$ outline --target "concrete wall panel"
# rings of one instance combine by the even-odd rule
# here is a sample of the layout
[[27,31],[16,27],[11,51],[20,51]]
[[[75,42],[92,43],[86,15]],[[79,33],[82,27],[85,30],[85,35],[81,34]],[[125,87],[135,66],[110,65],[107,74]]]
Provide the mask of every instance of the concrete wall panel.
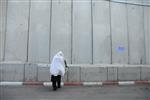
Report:
[[126,2],[126,0],[112,0],[110,1],[121,2]]
[[18,81],[16,82],[21,81],[22,82],[24,78],[24,64],[4,64],[0,65],[2,66],[2,78],[3,76],[2,80],[5,81]]
[[107,68],[101,67],[81,67],[81,81],[86,82],[95,82],[98,81],[96,82],[101,81],[106,81],[107,79]]
[[5,28],[6,24],[6,15],[7,11],[6,10],[7,6],[6,8],[7,4],[7,0],[1,0],[0,3],[0,63],[3,59],[4,55],[4,48],[5,34],[5,29],[6,27]]
[[[150,0],[111,0],[115,2],[110,2],[106,0],[53,0],[51,8],[51,0],[44,0],[44,2],[41,0],[28,0],[24,2],[17,0],[8,0],[7,17],[6,14],[6,0],[1,0],[0,29],[0,61],[2,61],[4,56],[4,61],[27,61],[35,63],[40,62],[44,63],[48,63],[52,58],[56,52],[60,50],[64,52],[65,56],[67,59],[68,63],[76,63],[89,64],[93,62],[94,64],[103,63],[114,63],[127,64],[129,61],[129,64],[150,64],[150,38],[149,17],[150,11],[148,6],[144,6],[136,5],[136,3],[150,4]],[[135,3],[133,4],[121,4],[121,2],[125,2],[130,3]],[[6,34],[5,31],[5,24],[6,26]],[[3,53],[5,48],[5,54]],[[112,49],[111,46],[111,41],[112,43]],[[111,30],[112,36],[110,33]]]
[[[145,80],[149,80],[150,78],[150,66],[142,65],[70,65],[68,71],[62,79],[63,82],[69,81],[70,82],[94,82],[110,80],[114,81],[118,80],[120,81]],[[0,81],[45,81],[50,81],[49,65],[47,64],[46,64],[42,67],[38,65],[34,64],[13,63],[1,63],[0,66]]]
[[126,0],[127,3],[136,4],[142,4],[144,0]]
[[3,67],[1,63],[0,65],[0,82],[3,81],[3,73],[2,75],[3,71]]
[[65,73],[65,74],[61,79],[62,82],[68,82],[68,72]]
[[118,70],[118,80],[126,81],[125,80],[127,81],[132,80],[140,80],[141,76],[140,75],[140,67],[119,67]]
[[150,64],[150,7],[144,7],[144,25],[145,39],[146,53],[146,64]]
[[38,67],[38,81],[50,81],[50,78],[49,67]]
[[49,56],[50,58],[49,52],[49,48],[50,26],[50,7],[51,3],[50,0],[46,0],[43,2],[42,2],[43,0],[31,0],[30,18],[29,39],[29,62],[49,62]]
[[148,0],[143,0],[143,4],[145,5],[149,5],[150,7],[150,1]]
[[111,50],[110,33],[110,24],[109,3],[110,2],[106,1],[93,0],[92,4],[93,20],[93,62],[94,64],[99,63],[111,63]]
[[118,80],[118,73],[117,75],[118,71],[117,67],[108,67],[107,76],[107,80]]
[[26,2],[19,1],[13,0],[8,0],[8,4],[7,19],[7,24],[6,41],[5,56],[5,60],[8,61],[26,61],[27,55],[27,41],[28,25],[29,9],[29,0],[26,0]]
[[25,72],[25,74],[24,78],[25,76],[24,81],[37,81],[37,75],[38,77],[37,72],[37,65],[35,64],[25,64],[25,70],[24,68]]
[[141,80],[150,80],[150,67],[142,67],[141,70]]
[[127,24],[127,13],[126,6],[125,4],[111,3],[111,23],[112,39],[112,63],[120,63],[124,64],[123,63],[127,64],[128,62],[128,39]]
[[112,1],[123,2],[127,1],[125,0],[110,0]]
[[68,74],[68,81],[71,82],[80,82],[80,67],[69,67]]
[[144,64],[145,62],[145,47],[144,32],[144,27],[143,23],[144,25],[143,14],[143,7],[141,6],[129,5],[127,6],[128,12],[128,24],[129,40],[129,54],[130,64]]
[[72,62],[71,61],[71,0],[52,0],[52,15],[51,32],[51,59],[52,61],[52,57],[59,51],[62,51],[64,53],[65,57],[66,58],[68,63]]
[[91,0],[73,0],[73,45],[72,43],[73,47],[72,53],[73,51],[72,58],[72,62],[75,63],[92,63],[92,47],[91,30]]

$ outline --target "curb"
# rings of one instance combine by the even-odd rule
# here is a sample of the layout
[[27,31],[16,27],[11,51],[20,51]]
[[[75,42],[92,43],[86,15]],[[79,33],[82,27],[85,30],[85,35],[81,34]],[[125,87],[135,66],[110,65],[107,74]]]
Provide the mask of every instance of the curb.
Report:
[[[133,85],[142,84],[146,84],[150,85],[150,80],[139,80],[137,81],[110,81],[96,82],[65,82],[63,83],[62,81],[61,85],[64,86],[97,86],[112,85]],[[16,86],[31,85],[35,85],[48,86],[52,86],[52,83],[50,82],[6,82],[2,81],[4,82],[0,82],[0,86]]]

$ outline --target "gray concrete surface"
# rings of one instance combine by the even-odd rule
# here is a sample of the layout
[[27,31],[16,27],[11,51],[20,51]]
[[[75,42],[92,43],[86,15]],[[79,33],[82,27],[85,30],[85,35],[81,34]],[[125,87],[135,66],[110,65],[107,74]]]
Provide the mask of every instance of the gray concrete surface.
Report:
[[63,87],[57,91],[52,91],[52,89],[51,87],[35,86],[24,86],[16,87],[14,86],[0,87],[0,99],[3,100],[150,100],[150,88],[148,85],[142,86],[121,86],[120,87],[116,86],[107,86],[99,87],[95,86],[91,87],[74,87],[68,86]]
[[27,81],[37,81],[38,79],[38,68],[36,64],[25,64],[24,73],[24,80]]
[[80,76],[82,75],[80,75],[81,71],[81,68],[79,67],[70,67],[68,71],[68,81],[71,82],[77,82],[81,80]]
[[6,21],[6,13],[7,15],[6,10],[7,6],[6,8],[7,2],[7,0],[1,0],[0,5],[0,12],[1,10],[0,17],[0,60],[1,62],[4,58],[4,49],[5,43],[4,45],[5,41],[5,35]]
[[101,63],[109,63],[107,64],[111,63],[111,44],[110,27],[110,11],[109,2],[101,0],[100,1],[98,0],[93,0],[92,2],[92,6],[93,22],[93,62],[94,64]]
[[24,64],[2,64],[0,65],[1,67],[0,72],[2,76],[0,76],[2,79],[2,81],[23,81],[24,79]]
[[143,67],[145,68],[141,68],[141,80],[145,80],[150,79],[150,67]]
[[140,78],[140,74],[141,70],[140,72],[140,67],[135,67],[137,68],[131,67],[122,67],[118,68],[118,80],[127,80],[125,81],[132,80],[140,80],[141,76]]
[[148,0],[143,0],[143,4],[145,5],[149,5],[150,7],[150,1]]
[[49,67],[38,67],[38,81],[50,81],[50,78]]
[[71,23],[71,0],[52,0],[52,14],[51,18],[52,16],[51,23],[51,52],[50,50],[51,57],[51,61],[53,57],[57,52],[61,50],[64,53],[65,57],[66,58],[68,63],[71,63],[71,26],[72,28]]
[[[81,82],[79,81],[86,82],[93,82],[109,80],[121,80],[125,81],[134,80],[150,80],[150,65],[74,65],[70,64],[72,65],[68,65],[69,67],[67,72],[63,78],[63,81],[66,82]],[[20,63],[3,63],[1,64],[0,65],[0,69],[1,81],[50,81],[49,66],[51,65],[47,64],[41,64],[41,65],[25,63],[26,64]]]
[[150,1],[148,0],[143,0],[143,4],[145,5],[149,5],[150,7]]
[[[3,23],[0,23],[0,26],[2,31],[0,37],[1,40],[0,45],[0,61],[18,61],[35,63],[46,63],[50,62],[54,54],[59,50],[63,51],[67,59],[68,63],[78,64],[80,63],[89,64],[93,62],[95,64],[103,63],[108,64],[112,63],[127,64],[150,64],[150,50],[149,43],[150,38],[149,35],[149,25],[150,23],[149,18],[150,0],[79,0],[60,0],[51,0],[52,2],[51,4],[50,0],[31,0],[26,0],[25,2],[21,2],[17,0],[7,0],[9,4],[5,4],[5,0],[1,0],[2,7],[4,7],[2,11],[0,20],[3,20]],[[4,30],[6,27],[6,33]],[[127,4],[124,3],[127,2]]]
[[77,0],[73,0],[74,4],[73,2],[73,10],[72,14],[73,18],[73,37],[71,38],[73,38],[72,42],[73,40],[72,49],[73,49],[72,52],[73,53],[72,56],[73,56],[72,60],[73,64],[79,63],[84,64],[88,64],[92,63],[92,41],[91,34],[92,36],[91,29],[91,0],[85,0],[87,1],[83,0],[79,1]]
[[5,46],[5,60],[8,61],[26,61],[27,55],[26,57],[27,53],[27,41],[28,25],[29,9],[29,0],[26,0],[26,2],[19,1],[17,2],[13,2],[16,0],[8,0],[7,15],[7,23],[6,28],[7,26],[6,37],[7,37],[5,41],[6,41]]
[[29,33],[29,39],[28,37],[29,41],[28,48],[29,51],[28,56],[29,54],[28,59],[28,61],[31,62],[47,62],[48,64],[50,56],[49,53],[50,52],[49,48],[50,44],[49,41],[50,33],[49,35],[50,31],[50,14],[51,2],[49,0],[45,0],[45,2],[42,2],[42,0],[31,0],[30,15]]
[[[143,1],[146,1],[144,0],[126,0],[127,3],[133,3],[138,4],[142,4]],[[117,1],[118,0],[116,0],[116,1]]]
[[[125,4],[111,3],[111,23],[112,39],[112,62],[113,64],[116,63],[128,64],[128,36],[127,32],[128,34],[127,29],[127,13],[126,6]],[[119,28],[116,28],[117,27]]]
[[107,68],[103,67],[94,67],[96,68],[88,67],[81,67],[81,74],[80,72],[81,76],[81,81],[84,82],[91,82],[96,81],[94,82],[99,81],[106,81],[107,79]]
[[144,28],[143,17],[144,19],[143,14],[143,8],[142,6],[128,5],[127,4],[128,18],[128,24],[129,40],[129,64],[141,64],[145,63],[145,43],[144,34],[141,33],[144,33]]
[[107,80],[118,80],[118,68],[116,67],[108,67],[107,74]]
[[[145,34],[145,41],[146,45],[145,43],[146,51],[146,63],[149,64],[150,64],[150,27],[149,29],[150,25],[150,7],[144,7],[144,24],[145,28],[144,26]],[[149,3],[150,5],[150,0]]]

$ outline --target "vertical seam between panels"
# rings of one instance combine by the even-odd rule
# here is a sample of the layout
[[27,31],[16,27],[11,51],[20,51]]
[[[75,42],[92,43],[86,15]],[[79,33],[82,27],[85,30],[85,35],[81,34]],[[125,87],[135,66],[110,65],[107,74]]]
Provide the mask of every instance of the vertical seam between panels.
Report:
[[119,67],[115,67],[117,68],[117,80],[119,80]]
[[[143,36],[144,34],[143,38],[144,36],[144,42],[143,40],[144,46],[144,56],[143,54],[144,58],[144,62],[142,63],[146,64],[146,38],[145,25],[145,17],[144,6],[140,6],[142,7],[143,15],[143,20],[142,18],[143,22]],[[143,1],[142,0],[142,2],[143,2]]]
[[26,81],[25,76],[26,75],[25,72],[25,67],[26,63],[24,63],[23,66],[23,81]]
[[110,26],[110,47],[111,45],[110,49],[111,47],[110,53],[111,51],[111,58],[109,59],[111,59],[110,63],[112,64],[113,63],[112,58],[112,33],[111,20],[111,1],[109,1],[109,14]]
[[127,29],[128,41],[128,64],[130,64],[130,43],[129,32],[129,28],[128,23],[129,25],[128,20],[128,8],[126,3],[126,13],[127,25]]
[[[148,14],[148,23],[147,27],[150,27],[150,22],[149,24],[150,20],[150,14]],[[150,29],[148,29],[148,38],[149,36],[148,40],[149,41],[150,41]],[[148,56],[147,60],[147,64],[150,64],[150,56]],[[148,55],[150,55],[150,48],[148,48]],[[148,10],[148,12],[150,12],[149,10],[150,8],[146,10]],[[148,45],[150,45],[150,43],[148,42]]]
[[91,48],[92,47],[91,51],[92,55],[91,53],[92,59],[92,63],[91,61],[92,65],[94,61],[93,60],[93,48],[94,50],[93,45],[93,5],[92,7],[93,3],[92,0],[91,1],[91,43],[92,41],[91,46],[92,44]]
[[27,55],[26,62],[30,61],[29,60],[29,42],[30,38],[29,40],[30,36],[29,37],[30,29],[30,19],[31,15],[30,17],[31,11],[31,0],[29,0],[29,9],[28,22],[28,26],[27,39]]
[[71,64],[74,62],[72,61],[73,59],[73,0],[71,0]]
[[51,29],[52,23],[52,0],[50,0],[50,28],[49,41],[49,62],[51,62],[51,36],[52,30],[51,32],[52,27]]
[[142,80],[142,67],[141,66],[139,67],[140,71],[140,80]]

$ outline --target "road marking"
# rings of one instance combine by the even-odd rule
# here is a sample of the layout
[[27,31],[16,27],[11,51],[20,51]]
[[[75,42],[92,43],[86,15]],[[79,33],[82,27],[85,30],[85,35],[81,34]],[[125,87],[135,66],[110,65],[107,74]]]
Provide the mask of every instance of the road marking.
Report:
[[118,81],[119,85],[134,85],[136,83],[133,81],[119,81],[119,83]]
[[0,86],[19,86],[23,85],[23,82],[0,82]]

